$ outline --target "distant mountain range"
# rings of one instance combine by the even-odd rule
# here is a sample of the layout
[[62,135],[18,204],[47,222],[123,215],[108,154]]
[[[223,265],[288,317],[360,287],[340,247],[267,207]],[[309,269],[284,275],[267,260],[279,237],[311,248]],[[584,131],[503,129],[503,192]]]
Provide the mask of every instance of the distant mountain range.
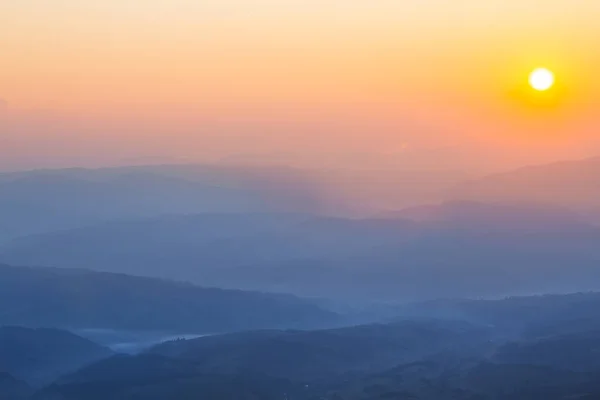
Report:
[[446,199],[453,199],[468,200],[480,202],[497,202],[519,204],[543,204],[571,210],[597,222],[600,221],[600,157],[576,161],[559,162],[551,164],[525,167],[512,171],[465,182],[455,186],[444,195]]
[[79,329],[99,328],[116,330],[153,331],[168,333],[216,333],[252,329],[288,327],[316,327],[339,323],[337,315],[325,310],[310,302],[292,296],[239,291],[204,288],[188,284],[116,274],[102,273],[78,270],[0,266],[0,325],[14,325]]
[[286,168],[258,168],[248,169],[232,167],[198,166],[173,166],[111,168],[92,170],[84,169],[44,170],[0,174],[0,240],[111,221],[171,214],[181,214],[211,212],[298,212],[302,211],[319,212],[321,198],[317,184],[295,170]]
[[349,219],[307,216],[302,214],[225,214],[176,216],[107,224],[29,237],[9,242],[0,248],[0,258],[12,264],[78,267],[190,281],[203,285],[251,290],[287,292],[305,296],[370,300],[420,300],[438,297],[491,296],[600,289],[600,272],[596,267],[600,259],[600,229],[571,211],[549,206],[489,204],[470,202],[451,202],[438,205],[413,208],[375,219]]
[[[85,170],[35,171],[0,175],[0,259],[18,266],[0,265],[0,400],[196,400],[370,400],[381,399],[442,400],[595,400],[600,398],[600,293],[600,202],[600,158],[519,169],[458,184],[453,179],[393,186],[420,176],[411,174],[395,181],[387,175],[368,193],[356,194],[370,174],[334,178],[322,171],[301,171],[285,168],[214,166],[164,166]],[[128,356],[102,345],[103,335],[145,339]],[[358,218],[349,218],[357,199],[374,199]],[[351,304],[361,312],[344,314],[331,311],[326,304]],[[377,309],[385,310],[386,319],[378,319]],[[366,209],[373,210],[371,218],[363,217]],[[540,293],[559,294],[520,297]],[[157,338],[169,338],[156,346]]]
[[528,203],[553,205],[596,216],[600,214],[595,198],[598,194],[597,178],[600,174],[600,158],[528,167],[509,172],[479,178],[459,171],[405,170],[306,170],[282,166],[206,165],[161,165],[90,169],[37,170],[0,174],[0,240],[124,219],[147,218],[168,214],[266,212],[302,213],[365,216],[367,212],[375,213],[428,203],[457,200],[488,202]]
[[[193,394],[229,399],[253,395],[258,399],[280,398],[287,392],[293,397],[306,395],[312,388],[330,384],[343,377],[350,378],[385,370],[400,363],[419,360],[449,349],[455,349],[468,354],[479,354],[485,346],[488,333],[485,329],[458,322],[420,321],[408,321],[399,323],[363,326],[317,331],[260,331],[169,342],[136,356],[116,356],[99,362],[61,379],[40,394],[61,395],[66,399],[126,398],[134,393],[149,399],[192,398]],[[245,385],[235,386],[225,389],[223,382],[247,381]],[[102,388],[96,394],[92,388]]]
[[438,194],[471,175],[450,171],[405,171],[360,169],[352,170],[320,170],[300,169],[282,166],[234,165],[160,165],[89,169],[81,168],[0,173],[0,242],[18,237],[126,219],[149,218],[173,214],[219,213],[301,213],[334,215],[338,216],[363,215],[379,210],[418,204],[424,201],[434,201],[439,198]]
[[[596,355],[600,339],[600,331],[581,326],[572,328],[571,334],[562,333],[571,325],[565,312],[578,309],[578,316],[590,321],[600,322],[596,311],[600,298],[597,293],[527,297],[492,301],[465,300],[439,301],[428,307],[470,311],[469,322],[458,316],[452,318],[404,317],[399,321],[314,331],[265,330],[166,342],[136,356],[119,355],[107,358],[65,376],[38,392],[33,399],[92,400],[108,398],[122,400],[144,399],[148,400],[208,398],[215,399],[249,399],[348,400],[403,399],[430,400],[498,400],[507,398],[521,400],[540,400],[596,399],[600,393],[600,367]],[[531,334],[542,320],[554,323],[555,328],[536,334]],[[515,315],[514,323],[508,323],[511,314]]]
[[[372,218],[353,219],[326,215],[340,198],[331,194],[332,187],[342,188],[328,177],[289,168],[179,165],[114,168],[115,169],[38,171],[0,175],[0,229],[5,236],[0,242],[0,259],[8,264],[80,268],[189,281],[205,286],[264,291],[289,292],[304,296],[353,298],[363,300],[416,300],[436,297],[491,296],[600,289],[600,274],[595,267],[600,260],[597,197],[600,158],[525,168],[448,187],[448,181],[433,197],[450,200],[379,212]],[[357,186],[360,182],[366,175],[357,175]],[[344,201],[338,207],[347,211]]]
[[312,216],[299,214],[199,214],[195,215],[164,217],[144,220],[117,222],[72,230],[28,237],[12,241],[0,248],[0,257],[13,264],[70,267],[83,267],[92,269],[188,280],[217,286],[222,283],[210,279],[213,274],[227,275],[236,268],[282,264],[290,261],[342,257],[384,245],[396,243],[415,235],[411,221],[391,220],[353,220]]

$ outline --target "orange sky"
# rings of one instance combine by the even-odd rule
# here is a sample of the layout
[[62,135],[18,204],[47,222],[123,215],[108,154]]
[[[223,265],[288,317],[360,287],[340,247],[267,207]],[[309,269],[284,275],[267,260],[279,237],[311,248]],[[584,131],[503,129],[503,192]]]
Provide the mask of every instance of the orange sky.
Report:
[[[600,154],[597,143],[600,79],[595,71],[600,71],[600,2],[593,0],[429,0],[409,1],[387,0],[124,0],[6,0],[0,3],[0,97],[10,104],[7,111],[0,107],[0,154],[3,168],[70,164],[108,164],[152,157],[196,160],[215,159],[242,154],[300,153],[304,163],[317,165],[334,154],[342,165],[349,154],[364,153],[364,165],[376,164],[378,159],[401,167],[407,151],[427,156],[427,149],[458,148],[473,159],[471,165],[497,168],[514,164]],[[554,69],[559,83],[551,98],[535,98],[523,85],[530,70],[541,65]]]

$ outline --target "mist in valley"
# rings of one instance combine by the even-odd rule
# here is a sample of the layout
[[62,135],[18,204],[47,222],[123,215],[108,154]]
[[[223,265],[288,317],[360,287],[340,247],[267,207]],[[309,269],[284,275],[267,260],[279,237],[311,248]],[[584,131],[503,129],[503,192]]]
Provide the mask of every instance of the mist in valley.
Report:
[[297,0],[112,0],[10,1],[0,1],[0,394],[0,400],[595,400],[600,398],[600,152],[598,113],[600,101],[599,5],[585,0],[338,1]]

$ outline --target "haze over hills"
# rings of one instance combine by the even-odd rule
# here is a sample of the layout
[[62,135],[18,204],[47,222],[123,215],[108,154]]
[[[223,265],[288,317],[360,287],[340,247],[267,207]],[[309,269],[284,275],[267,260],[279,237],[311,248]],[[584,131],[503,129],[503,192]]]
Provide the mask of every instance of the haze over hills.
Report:
[[[287,391],[292,396],[304,399],[316,388],[325,387],[341,379],[384,370],[399,363],[415,360],[452,349],[469,354],[478,354],[486,347],[487,329],[458,322],[408,321],[400,323],[362,326],[320,331],[259,331],[171,342],[156,347],[141,355],[109,358],[61,379],[41,394],[61,394],[67,399],[99,395],[92,392],[94,387],[104,387],[102,395],[112,398],[125,398],[136,393],[150,399],[176,395],[187,398],[195,391],[202,393],[213,393],[208,389],[198,390],[198,384],[209,377],[220,383],[226,376],[231,381],[253,378],[251,387],[235,386],[229,389],[244,395],[255,393],[262,382],[268,382],[270,395],[262,394],[258,399],[281,398]],[[227,397],[221,394],[215,398],[234,398],[230,392]],[[216,393],[225,393],[221,383],[220,388]]]
[[247,332],[188,340],[167,342],[150,349],[147,353],[194,361],[200,369],[213,372],[230,373],[237,371],[253,371],[280,378],[312,382],[330,379],[341,373],[347,374],[386,369],[397,364],[418,360],[454,348],[460,348],[463,354],[477,354],[487,346],[486,341],[493,336],[486,327],[456,321],[418,320],[407,320],[393,323],[354,326],[334,329],[310,331],[267,331]]
[[375,215],[412,206],[449,200],[467,200],[487,203],[542,204],[566,208],[587,216],[600,214],[594,202],[599,163],[598,158],[522,168],[514,171],[480,178],[465,173],[430,170],[300,169],[282,166],[206,165],[165,165],[88,169],[42,170],[0,174],[0,194],[1,240],[124,219],[149,218],[168,214],[277,212],[356,216]]
[[356,220],[322,217],[298,214],[200,214],[194,215],[164,217],[145,220],[118,222],[73,230],[27,237],[9,242],[0,250],[0,256],[4,260],[22,265],[39,265],[69,267],[82,267],[100,270],[190,280],[200,283],[214,271],[227,275],[232,268],[260,265],[274,265],[294,260],[327,258],[345,256],[388,244],[397,243],[414,236],[420,231],[410,221],[394,220]]
[[[391,322],[306,331],[290,330],[262,330],[210,336],[187,340],[177,339],[160,344],[140,354],[131,356],[105,354],[102,359],[56,379],[53,383],[34,391],[8,374],[0,374],[0,395],[18,393],[14,399],[49,400],[137,400],[192,399],[200,395],[216,399],[235,399],[272,400],[287,398],[302,400],[371,400],[381,398],[408,398],[422,400],[499,400],[506,397],[522,400],[567,400],[573,398],[592,400],[600,394],[600,366],[594,351],[600,342],[600,320],[597,313],[600,297],[598,293],[507,298],[500,300],[443,300],[409,305],[398,310],[399,317]],[[7,328],[9,338],[42,337],[44,346],[27,346],[46,354],[50,350],[47,337],[59,336],[73,339],[55,343],[50,347],[59,360],[68,355],[71,343],[89,342],[61,331]],[[13,364],[33,359],[11,345]],[[29,335],[13,335],[26,331]]]
[[18,325],[38,327],[53,327],[73,329],[103,329],[141,331],[155,331],[173,334],[194,333],[212,333],[251,329],[287,327],[315,327],[338,323],[336,314],[325,310],[309,301],[287,295],[283,295],[204,288],[185,283],[164,281],[155,279],[78,270],[17,267],[1,265],[0,270],[0,325]]
[[446,199],[458,199],[482,202],[491,202],[544,204],[569,209],[595,221],[600,223],[600,206],[597,200],[600,196],[600,157],[582,160],[558,162],[550,164],[524,167],[513,171],[493,175],[459,184],[445,194]]
[[[191,399],[199,393],[217,399],[242,398],[268,400],[288,397],[301,400],[368,400],[386,398],[429,400],[498,400],[506,398],[525,400],[545,399],[566,400],[574,397],[589,400],[600,394],[600,370],[594,350],[600,339],[600,331],[583,325],[573,325],[569,312],[577,309],[577,318],[600,323],[596,310],[600,299],[597,293],[527,297],[492,301],[443,301],[426,305],[431,309],[454,309],[455,315],[435,318],[405,316],[398,321],[325,330],[301,331],[272,330],[247,332],[167,342],[136,356],[116,356],[108,358],[61,378],[36,394],[33,399],[90,400],[112,398],[121,400],[178,398]],[[553,322],[555,326],[543,332],[532,333],[544,322]],[[570,334],[564,335],[564,328],[572,329]]]
[[0,174],[0,212],[2,232],[0,238],[4,240],[26,235],[78,227],[115,220],[157,216],[167,214],[182,214],[208,212],[218,213],[267,212],[319,212],[323,200],[316,183],[291,168],[260,168],[248,169],[236,167],[194,166],[172,166],[126,167],[122,168],[46,170]]
[[[352,214],[352,207],[344,208],[353,218],[327,212],[338,200],[320,186],[324,181],[288,170],[244,170],[231,167],[167,166],[15,173],[2,176],[7,228],[0,247],[0,260],[27,267],[0,266],[0,325],[67,328],[88,338],[78,339],[104,351],[97,363],[58,368],[55,362],[41,372],[12,353],[11,365],[1,366],[0,390],[28,400],[162,400],[168,398],[194,399],[200,394],[215,399],[282,400],[371,400],[379,398],[410,398],[422,400],[501,400],[507,396],[520,400],[567,400],[574,394],[588,400],[599,394],[600,365],[593,354],[599,342],[598,293],[512,298],[488,301],[463,299],[600,290],[600,228],[592,217],[595,209],[565,196],[545,202],[546,190],[568,191],[567,171],[577,167],[594,176],[593,160],[531,168],[553,172],[507,172],[505,189],[479,200],[475,187],[493,186],[494,176],[465,184],[454,200],[441,201],[448,192],[440,189],[429,201],[395,209],[379,206],[369,219]],[[118,356],[87,339],[109,344],[124,339],[114,347],[133,354]],[[60,332],[4,327],[15,338],[27,338],[30,332]],[[61,357],[70,354],[67,341],[54,346]],[[341,305],[346,314],[328,310],[329,304]],[[538,174],[554,184],[535,184]],[[367,321],[381,323],[341,327]],[[25,365],[28,376],[14,365]],[[26,349],[41,349],[30,342]]]
[[600,0],[56,0],[0,0],[0,400],[600,400],[600,8]]
[[439,198],[436,194],[465,178],[464,174],[430,171],[361,170],[321,170],[299,169],[282,166],[204,165],[152,165],[144,166],[92,169],[38,170],[0,174],[0,242],[18,237],[125,219],[148,218],[171,214],[219,213],[302,213],[340,215],[364,215],[385,209],[418,204],[424,201],[433,201]]
[[166,217],[147,220],[114,223],[24,238],[7,243],[0,249],[0,258],[13,264],[76,267],[192,281],[202,285],[283,292],[320,297],[371,300],[422,300],[439,297],[492,296],[599,289],[597,263],[600,259],[600,228],[588,223],[576,213],[550,206],[489,204],[469,202],[452,202],[434,206],[413,208],[380,219],[352,219],[314,217],[296,214],[206,215]]
[[487,229],[493,231],[507,231],[512,230],[518,232],[528,231],[539,232],[548,230],[589,231],[595,228],[584,216],[567,208],[544,204],[526,203],[506,203],[499,201],[495,201],[487,203],[463,200],[461,201],[450,201],[437,204],[415,206],[392,213],[382,214],[381,218],[389,218],[410,220],[432,227],[456,230],[469,229]]

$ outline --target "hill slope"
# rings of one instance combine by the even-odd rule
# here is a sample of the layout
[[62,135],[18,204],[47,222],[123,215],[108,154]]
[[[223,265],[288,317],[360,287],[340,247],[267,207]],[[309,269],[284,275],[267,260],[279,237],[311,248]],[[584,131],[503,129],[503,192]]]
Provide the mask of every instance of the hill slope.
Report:
[[[413,321],[393,324],[371,325],[319,331],[256,331],[165,343],[144,354],[136,356],[117,356],[92,365],[62,379],[42,393],[47,396],[56,395],[65,400],[106,398],[117,399],[159,399],[174,398],[190,399],[200,396],[217,399],[247,398],[261,400],[289,398],[305,399],[318,388],[350,377],[388,368],[400,362],[413,360],[443,351],[459,351],[476,354],[486,346],[487,330],[461,323],[427,321],[419,322]],[[223,382],[231,382],[229,387],[224,386]]]
[[178,216],[122,223],[115,223],[32,237],[12,242],[1,249],[0,256],[12,264],[84,267],[111,272],[123,272],[186,280],[217,287],[292,293],[303,296],[338,297],[366,300],[421,300],[441,297],[518,295],[545,292],[570,292],[600,289],[600,273],[596,267],[600,259],[600,229],[568,211],[554,207],[454,202],[399,212],[400,218],[354,220],[338,218],[318,218],[295,214],[215,215]]
[[0,372],[0,398],[4,399],[17,400],[24,400],[28,398],[34,391],[25,383],[15,378],[9,374],[5,372]]
[[[600,331],[594,328],[600,320],[597,313],[598,293],[529,297],[492,301],[447,301],[446,306],[465,311],[453,316],[471,319],[475,324],[448,319],[405,319],[394,322],[315,331],[286,331],[276,330],[245,332],[169,342],[157,346],[142,355],[112,357],[93,364],[63,378],[39,393],[35,399],[92,400],[108,398],[120,400],[182,398],[241,399],[352,400],[398,399],[435,400],[539,400],[597,399],[600,394],[600,367],[596,355],[600,339]],[[590,323],[573,325],[569,315],[580,318],[587,317]],[[539,331],[540,323],[546,328]]]
[[70,373],[86,365],[110,356],[112,352],[108,349],[69,332],[55,329],[32,329],[17,327],[0,327],[0,371],[6,371],[13,376],[34,386],[48,384],[63,374]]
[[600,198],[600,158],[592,158],[584,160],[561,162],[550,164],[526,167],[500,174],[496,174],[472,181],[457,185],[444,195],[447,199],[489,202],[520,203],[547,204],[567,208],[587,216],[593,217],[596,222],[600,221],[600,204],[597,199]]
[[152,330],[179,333],[209,333],[261,328],[310,326],[335,323],[336,315],[320,308],[311,303],[292,296],[239,291],[202,288],[188,284],[117,274],[101,273],[79,270],[15,267],[0,265],[0,324],[35,326],[65,327],[74,329],[97,328],[132,330]]
[[169,165],[94,169],[42,170],[0,174],[0,241],[28,235],[78,227],[115,220],[153,217],[166,214],[209,213],[229,212],[236,213],[269,212],[319,212],[321,203],[318,185],[296,170],[285,168],[250,168],[198,165]]

